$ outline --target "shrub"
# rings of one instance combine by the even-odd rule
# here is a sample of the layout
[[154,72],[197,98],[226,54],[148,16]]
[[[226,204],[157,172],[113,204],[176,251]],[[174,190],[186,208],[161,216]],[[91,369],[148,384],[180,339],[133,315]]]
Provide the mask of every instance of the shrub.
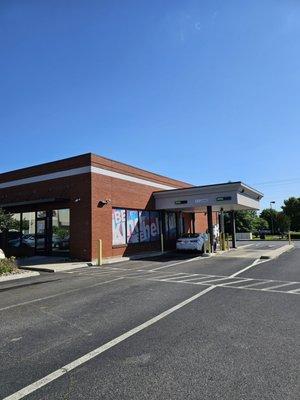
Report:
[[296,239],[300,240],[300,232],[291,232],[290,235],[291,233],[291,237],[292,241],[294,239],[298,240]]
[[17,267],[15,263],[15,261],[13,257],[9,258],[3,259],[0,260],[0,275],[8,273],[11,273],[17,269]]

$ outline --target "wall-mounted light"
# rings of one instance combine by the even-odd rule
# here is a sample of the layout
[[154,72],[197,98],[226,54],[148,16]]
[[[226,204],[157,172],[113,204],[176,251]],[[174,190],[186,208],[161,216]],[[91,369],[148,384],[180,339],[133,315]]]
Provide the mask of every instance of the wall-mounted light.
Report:
[[77,203],[81,201],[80,197],[78,197],[74,199],[74,202]]
[[106,199],[104,200],[100,200],[98,203],[98,207],[102,208],[103,207],[108,204],[111,203],[111,199]]

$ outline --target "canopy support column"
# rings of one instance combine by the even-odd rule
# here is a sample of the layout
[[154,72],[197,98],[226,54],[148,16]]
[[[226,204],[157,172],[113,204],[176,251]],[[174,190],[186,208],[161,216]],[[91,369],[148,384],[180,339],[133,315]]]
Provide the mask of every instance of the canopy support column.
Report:
[[232,239],[232,247],[234,248],[238,247],[236,245],[236,230],[235,215],[235,211],[233,210],[231,211],[230,212],[231,229]]
[[208,231],[210,239],[210,251],[213,252],[214,235],[213,234],[213,219],[212,210],[212,206],[207,206],[207,215]]

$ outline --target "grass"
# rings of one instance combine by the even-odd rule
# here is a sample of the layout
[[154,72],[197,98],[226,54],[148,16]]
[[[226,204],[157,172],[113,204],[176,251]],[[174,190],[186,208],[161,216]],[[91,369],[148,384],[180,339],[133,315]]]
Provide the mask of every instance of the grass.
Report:
[[17,268],[15,261],[13,257],[9,258],[3,259],[0,260],[0,276],[4,274],[8,274],[11,273],[16,272]]

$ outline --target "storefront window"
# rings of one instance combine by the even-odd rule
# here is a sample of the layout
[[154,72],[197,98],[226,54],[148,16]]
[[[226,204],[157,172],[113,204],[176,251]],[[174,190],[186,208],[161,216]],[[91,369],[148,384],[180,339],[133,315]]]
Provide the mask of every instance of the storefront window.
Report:
[[19,213],[14,213],[16,214],[12,214],[12,220],[10,228],[8,232],[8,244],[9,248],[19,248],[21,244],[21,214]]
[[113,209],[112,212],[112,233],[113,237],[112,239],[113,245],[121,245],[126,244],[126,233],[125,222],[126,214],[124,209]]
[[165,233],[167,238],[176,238],[177,233],[176,222],[176,213],[174,212],[166,212],[165,215]]
[[150,240],[150,229],[149,212],[147,211],[140,211],[139,214],[140,233],[140,241],[143,242],[149,242]]
[[139,218],[138,211],[136,210],[127,210],[127,216],[126,214],[127,220],[127,243],[138,243],[139,241]]
[[117,208],[112,210],[112,239],[113,245],[121,245],[154,241],[158,241],[160,237],[160,213],[157,211],[146,211],[118,209]]
[[53,210],[52,215],[52,250],[55,251],[62,252],[69,251],[70,237],[70,209],[60,209],[58,210]]
[[171,212],[170,214],[169,212],[169,237],[171,238],[175,238],[176,236],[176,216],[175,212]]
[[36,247],[35,246],[35,212],[27,212],[22,214],[22,246],[26,246],[32,248]]
[[159,240],[160,236],[159,217],[159,212],[155,211],[151,211],[150,214],[150,227],[151,241],[155,241]]

